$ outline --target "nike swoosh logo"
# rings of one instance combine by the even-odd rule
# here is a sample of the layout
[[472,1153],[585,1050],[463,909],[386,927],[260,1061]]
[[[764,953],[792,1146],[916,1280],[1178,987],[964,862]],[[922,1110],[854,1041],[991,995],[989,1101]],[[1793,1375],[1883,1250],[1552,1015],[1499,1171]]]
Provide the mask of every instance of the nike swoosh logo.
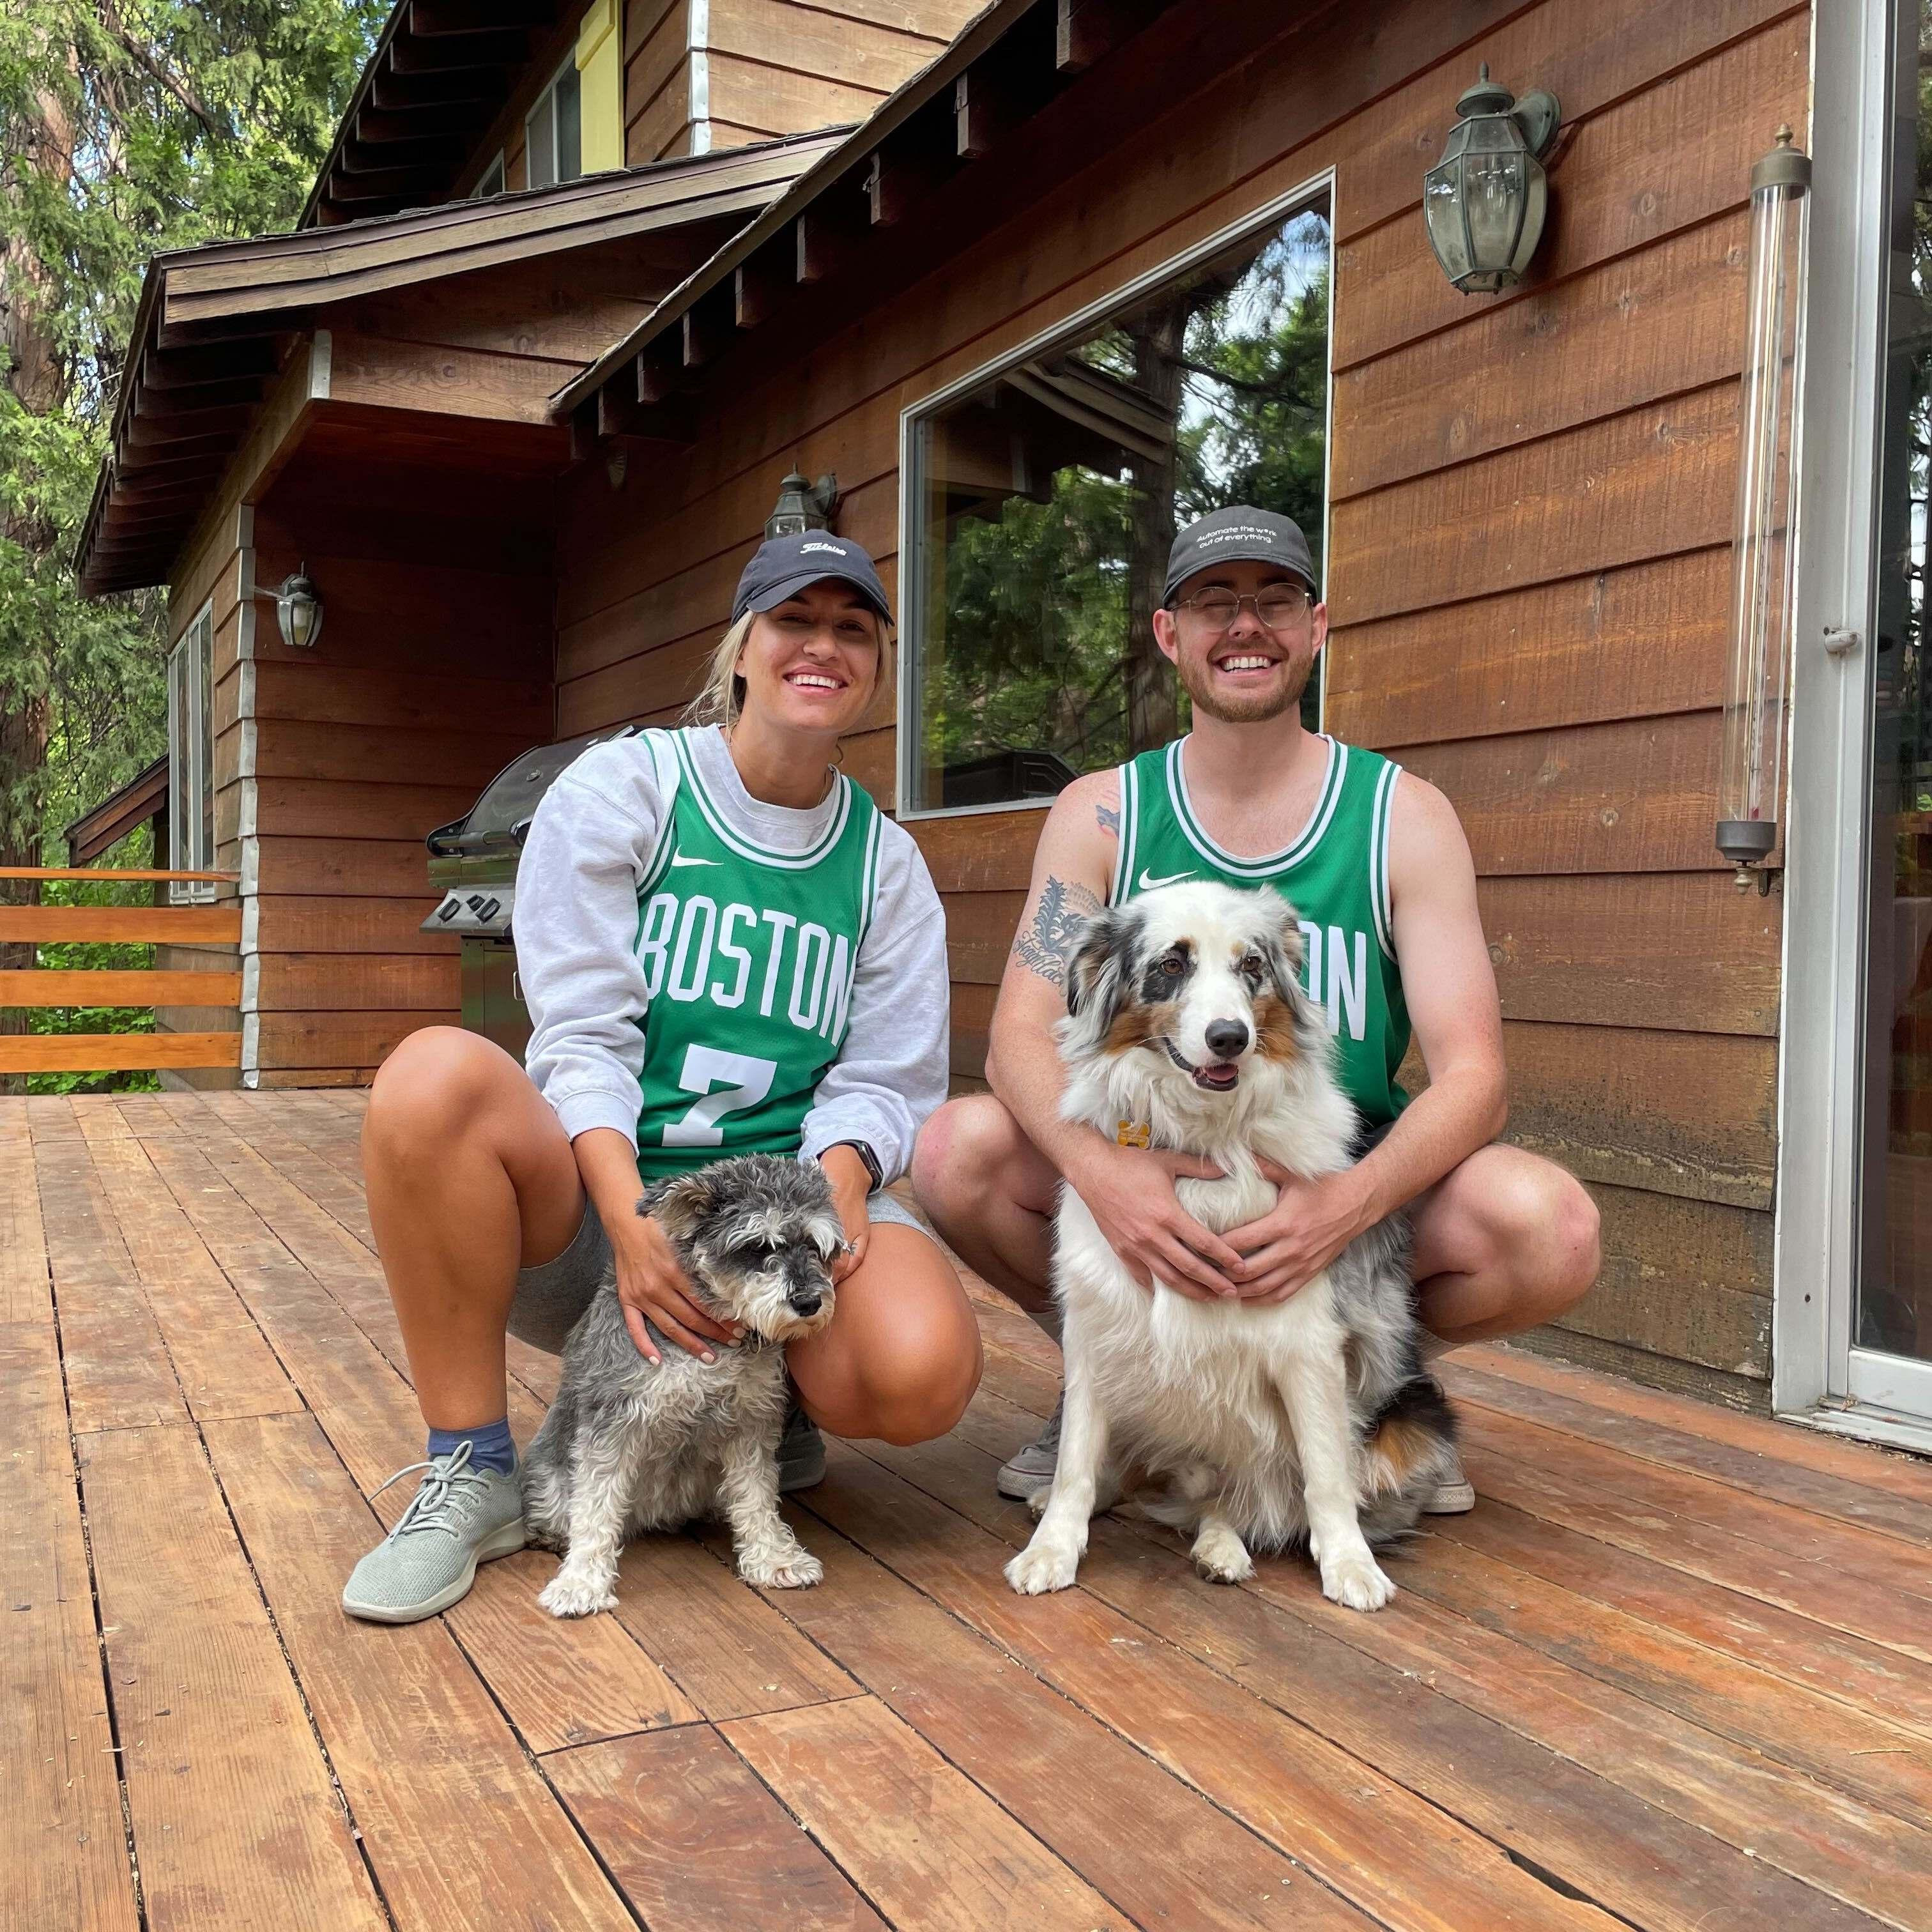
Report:
[[694,866],[715,866],[721,862],[704,857],[674,854],[670,862],[673,868]]
[[1192,875],[1190,870],[1156,878],[1144,867],[1139,878],[1138,889],[1143,891],[1151,891],[1170,884],[1190,879]]

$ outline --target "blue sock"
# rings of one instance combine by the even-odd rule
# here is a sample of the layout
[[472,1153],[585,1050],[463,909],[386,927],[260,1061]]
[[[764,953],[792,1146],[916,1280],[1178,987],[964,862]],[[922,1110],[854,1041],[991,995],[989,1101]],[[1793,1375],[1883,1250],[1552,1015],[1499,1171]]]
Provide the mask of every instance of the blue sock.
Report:
[[471,1444],[471,1466],[493,1469],[507,1476],[514,1472],[517,1459],[507,1416],[495,1422],[476,1428],[452,1431],[432,1428],[429,1432],[428,1454],[433,1458],[448,1455],[466,1440]]

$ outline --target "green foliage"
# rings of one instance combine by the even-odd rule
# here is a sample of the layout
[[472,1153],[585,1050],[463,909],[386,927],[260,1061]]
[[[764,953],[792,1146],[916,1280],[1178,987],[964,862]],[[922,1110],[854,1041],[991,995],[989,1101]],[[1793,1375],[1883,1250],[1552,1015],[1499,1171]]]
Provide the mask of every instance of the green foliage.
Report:
[[0,712],[46,706],[44,763],[30,745],[0,766],[0,849],[37,838],[52,863],[61,826],[159,753],[165,737],[163,600],[148,592],[90,604],[77,595],[72,558],[105,447],[146,263],[156,251],[292,226],[344,102],[388,9],[381,0],[10,0],[0,17],[0,212],[8,324],[0,392]]
[[[1042,490],[951,507],[944,537],[943,582],[934,582],[922,678],[922,754],[928,772],[1013,748],[1050,748],[1077,771],[1098,769],[1145,748],[1131,742],[1126,685],[1130,577],[1146,560],[1133,558],[1133,475],[1125,450],[1108,469],[1072,462],[1053,470]],[[1304,527],[1319,566],[1324,536],[1328,295],[1328,226],[1322,216],[1298,216],[1246,262],[1204,285],[1186,323],[1172,484],[1176,524],[1238,502],[1290,514]],[[1108,328],[1064,357],[1132,390],[1138,377],[1135,347],[1122,328]],[[1304,714],[1312,725],[1318,716],[1318,684],[1311,683]],[[948,422],[982,407],[977,394],[953,406]]]

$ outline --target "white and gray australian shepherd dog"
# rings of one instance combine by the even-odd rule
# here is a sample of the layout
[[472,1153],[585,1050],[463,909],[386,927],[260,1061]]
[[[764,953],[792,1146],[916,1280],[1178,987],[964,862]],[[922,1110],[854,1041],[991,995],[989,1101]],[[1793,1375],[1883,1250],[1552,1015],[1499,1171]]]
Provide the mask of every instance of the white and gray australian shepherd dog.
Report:
[[[1058,1212],[1054,1288],[1063,1313],[1066,1399],[1057,1473],[1031,1540],[1005,1571],[1016,1591],[1033,1594],[1071,1586],[1087,1544],[1089,1518],[1132,1481],[1145,1513],[1190,1531],[1196,1566],[1209,1580],[1235,1583],[1252,1574],[1251,1551],[1310,1550],[1328,1598],[1360,1610],[1382,1608],[1395,1592],[1372,1551],[1412,1532],[1425,1497],[1453,1466],[1455,1424],[1440,1388],[1424,1372],[1412,1300],[1406,1222],[1391,1218],[1356,1239],[1319,1276],[1279,1306],[1189,1298],[1160,1286],[1144,1290],[1114,1254],[1078,1196],[1064,1188]],[[1062,1112],[1112,1136],[1205,1157],[1226,1178],[1177,1182],[1181,1207],[1217,1234],[1260,1218],[1277,1200],[1256,1157],[1312,1179],[1348,1166],[1358,1120],[1334,1078],[1329,1030],[1300,985],[1302,946],[1296,912],[1278,893],[1189,883],[1154,891],[1088,921],[1070,962],[1069,1012],[1058,1035],[1068,1076]]]

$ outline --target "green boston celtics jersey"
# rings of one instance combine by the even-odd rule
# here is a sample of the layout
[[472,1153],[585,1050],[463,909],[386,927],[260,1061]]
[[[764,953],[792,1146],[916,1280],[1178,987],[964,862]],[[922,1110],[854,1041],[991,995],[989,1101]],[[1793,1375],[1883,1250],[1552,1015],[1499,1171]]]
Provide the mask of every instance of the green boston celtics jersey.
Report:
[[738,1154],[794,1154],[818,1083],[842,1050],[857,959],[875,906],[880,816],[867,794],[841,773],[834,778],[837,799],[824,833],[809,850],[792,854],[758,846],[733,829],[706,787],[684,731],[650,733],[666,812],[649,872],[640,887],[637,951],[648,986],[638,1157],[641,1178],[652,1182]]
[[1139,893],[1180,880],[1213,880],[1241,889],[1273,887],[1296,908],[1304,945],[1304,983],[1336,1036],[1338,1072],[1345,1090],[1368,1126],[1394,1119],[1408,1100],[1396,1077],[1412,1034],[1394,943],[1388,870],[1390,812],[1399,767],[1378,754],[1327,739],[1328,764],[1316,807],[1299,838],[1283,852],[1249,860],[1226,852],[1208,835],[1189,799],[1183,760],[1184,740],[1143,754],[1120,768],[1122,803],[1118,853],[1109,902],[1119,904]]

